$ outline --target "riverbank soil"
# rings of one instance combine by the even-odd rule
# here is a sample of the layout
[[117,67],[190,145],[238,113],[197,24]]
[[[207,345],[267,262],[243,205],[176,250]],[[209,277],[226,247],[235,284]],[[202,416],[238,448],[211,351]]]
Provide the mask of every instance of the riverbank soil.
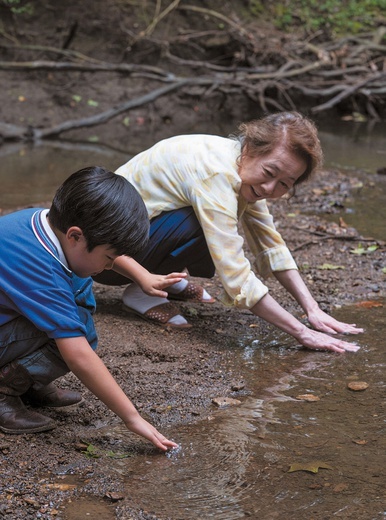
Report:
[[[118,382],[143,415],[169,437],[173,439],[173,426],[203,420],[211,414],[217,397],[244,398],[250,390],[244,386],[242,374],[232,371],[227,345],[253,333],[263,338],[273,329],[246,311],[226,308],[218,302],[208,305],[183,303],[180,307],[194,327],[187,331],[172,331],[161,329],[123,311],[120,298],[123,289],[94,284],[98,308],[95,318],[99,336],[99,354]],[[105,518],[149,519],[155,516],[133,507],[129,496],[124,494],[123,478],[106,464],[106,457],[147,452],[162,457],[150,445],[129,432],[124,445],[115,441],[111,431],[119,421],[72,376],[68,375],[57,382],[61,387],[81,390],[84,400],[78,407],[68,412],[45,410],[58,424],[54,431],[32,435],[11,436],[0,434],[0,516],[11,520],[80,518],[74,512],[81,497],[87,497],[92,517],[92,503],[96,508],[94,518]],[[332,214],[344,208],[347,198],[364,184],[372,185],[365,173],[334,170],[323,172],[306,186],[302,186],[293,200],[272,203],[271,208],[279,230],[286,240],[311,290],[324,310],[332,313],[335,307],[354,302],[377,301],[385,297],[384,264],[385,244],[370,237],[362,237],[341,219],[325,219],[325,212]],[[126,52],[132,62],[158,65],[159,51],[151,41],[138,48],[131,35],[138,30],[138,24],[149,27],[142,18],[141,2],[77,2],[66,2],[66,10],[52,2],[41,2],[42,6],[27,23],[2,6],[3,32],[0,37],[9,47],[1,50],[9,57],[31,59],[32,48],[14,49],[19,43],[69,49],[116,63]],[[52,126],[67,120],[91,116],[97,107],[101,111],[143,92],[146,80],[132,78],[128,80],[118,74],[77,71],[12,71],[2,73],[2,122],[15,125]],[[141,140],[151,129],[156,140],[158,135],[176,134],[196,123],[210,121],[214,108],[232,116],[237,112],[247,114],[252,101],[235,93],[233,97],[222,94],[212,100],[190,94],[184,98],[179,95],[165,97],[97,127],[98,140],[126,149],[129,137],[133,149],[140,150]],[[303,313],[274,280],[268,280],[271,293],[288,311],[301,318]],[[212,295],[218,297],[222,289],[216,277],[212,280],[199,280]],[[87,140],[96,129],[74,130],[67,137]],[[189,23],[188,17],[181,17],[180,35]],[[43,58],[47,59],[47,50],[35,49]],[[272,29],[272,36],[277,43],[278,34]],[[137,19],[130,18],[135,7]]]

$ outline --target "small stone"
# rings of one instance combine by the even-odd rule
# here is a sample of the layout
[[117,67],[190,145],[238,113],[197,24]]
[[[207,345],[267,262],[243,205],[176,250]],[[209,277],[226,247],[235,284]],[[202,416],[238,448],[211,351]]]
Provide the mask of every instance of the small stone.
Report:
[[105,497],[109,499],[114,502],[116,502],[124,499],[124,495],[121,493],[114,492],[110,491],[107,491],[105,495]]
[[32,506],[37,509],[40,508],[40,504],[36,500],[32,498],[24,497],[24,500],[27,504]]
[[365,382],[359,381],[351,381],[353,382],[349,382],[347,386],[348,388],[349,389],[353,391],[362,391],[368,388],[369,386],[369,384]]
[[245,388],[245,383],[242,381],[238,382],[233,382],[231,385],[231,390],[234,391],[239,391]]
[[228,406],[234,406],[242,404],[240,400],[224,397],[219,397],[217,398],[212,399],[212,403],[221,408]]

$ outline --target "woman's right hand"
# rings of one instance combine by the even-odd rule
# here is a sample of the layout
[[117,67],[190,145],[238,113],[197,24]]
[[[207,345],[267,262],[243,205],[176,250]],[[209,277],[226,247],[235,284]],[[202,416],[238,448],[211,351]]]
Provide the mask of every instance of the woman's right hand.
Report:
[[356,352],[360,347],[356,345],[332,336],[328,334],[311,329],[302,323],[286,310],[282,307],[267,293],[264,297],[259,300],[251,310],[256,315],[274,325],[280,329],[294,337],[302,346],[315,350],[326,350],[341,353],[346,351],[351,352]]

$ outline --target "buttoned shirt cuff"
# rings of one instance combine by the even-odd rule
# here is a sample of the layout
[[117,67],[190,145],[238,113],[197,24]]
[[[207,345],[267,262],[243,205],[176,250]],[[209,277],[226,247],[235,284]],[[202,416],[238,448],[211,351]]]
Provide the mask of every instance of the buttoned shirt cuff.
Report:
[[250,273],[246,281],[241,288],[240,292],[233,298],[228,294],[224,291],[220,294],[219,298],[222,303],[227,306],[234,306],[240,308],[249,309],[253,307],[264,295],[268,293],[268,289],[256,276],[252,271]]

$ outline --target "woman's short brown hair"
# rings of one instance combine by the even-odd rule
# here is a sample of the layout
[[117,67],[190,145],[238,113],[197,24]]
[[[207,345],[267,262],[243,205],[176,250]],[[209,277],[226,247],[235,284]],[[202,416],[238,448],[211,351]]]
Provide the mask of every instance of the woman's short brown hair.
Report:
[[300,184],[306,181],[314,171],[322,166],[323,160],[323,154],[315,125],[310,119],[295,111],[289,112],[282,112],[271,114],[262,118],[243,123],[239,127],[239,132],[238,137],[242,143],[242,156],[243,154],[253,157],[269,154],[279,146],[283,146],[288,150],[305,160],[307,166],[305,172],[296,180],[295,185]]

